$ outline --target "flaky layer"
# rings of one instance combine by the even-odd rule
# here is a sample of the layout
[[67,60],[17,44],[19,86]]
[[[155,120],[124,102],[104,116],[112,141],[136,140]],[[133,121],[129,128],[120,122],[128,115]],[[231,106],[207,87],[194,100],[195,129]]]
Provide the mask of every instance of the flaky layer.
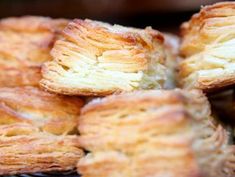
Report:
[[40,128],[42,131],[46,131],[55,134],[68,134],[76,132],[77,121],[83,102],[81,99],[74,97],[59,96],[45,92],[37,88],[29,87],[24,87],[8,88],[4,88],[0,88],[0,125],[12,124],[16,123],[25,122],[29,123],[33,126]]
[[187,57],[192,55],[201,51],[205,48],[207,44],[212,44],[220,36],[227,36],[234,33],[235,19],[235,2],[220,2],[222,3],[217,3],[213,5],[206,6],[201,9],[200,12],[192,16],[192,17],[189,21],[184,23],[181,28],[182,36],[181,54]]
[[[60,35],[59,33],[65,26],[68,22],[67,20],[59,19],[54,20],[54,19],[43,17],[25,16],[23,17],[7,18],[0,20],[0,63],[1,67],[0,74],[0,86],[20,86],[29,85],[33,86],[38,85],[38,83],[41,78],[39,71],[41,66],[43,62],[51,60],[50,51],[56,39],[58,39]],[[7,83],[6,77],[9,79]]]
[[231,85],[235,84],[235,76],[234,78],[235,70],[235,42],[234,38],[227,40],[222,40],[218,41],[213,44],[209,45],[201,52],[185,59],[185,60],[181,62],[180,67],[180,79],[181,85],[185,88],[197,88],[205,90],[205,91],[209,90],[217,89]]
[[115,92],[136,90],[135,89],[161,88],[166,78],[164,63],[165,57],[162,44],[163,38],[161,34],[149,27],[143,30],[139,29],[129,28],[117,25],[112,26],[109,24],[88,20],[76,20],[70,22],[63,32],[64,39],[57,41],[52,51],[52,55],[54,60],[45,64],[42,71],[43,75],[43,79],[41,81],[41,85],[48,90],[51,91],[64,94],[77,95],[106,95]]
[[129,177],[167,176],[176,177],[196,177],[203,176],[214,177],[216,173],[220,176],[229,177],[233,175],[234,166],[233,168],[226,163],[234,164],[230,158],[233,154],[233,147],[228,146],[228,134],[221,126],[216,124],[209,118],[210,110],[207,100],[200,92],[196,91],[188,92],[180,90],[164,91],[157,90],[153,91],[142,91],[111,96],[101,99],[95,100],[85,106],[79,119],[79,130],[81,135],[79,138],[80,145],[91,152],[79,161],[78,166],[78,171],[85,177],[97,177],[101,176],[108,177],[120,177],[124,176]]
[[[78,141],[76,136],[58,136],[47,133],[40,132],[28,124],[21,124],[3,125],[0,126],[0,175],[11,175],[25,173],[45,172],[58,171],[62,171],[73,170],[75,167],[78,159],[80,159],[83,155],[83,151],[79,147]],[[16,134],[11,131],[15,129],[22,130]]]
[[197,88],[201,89],[205,91],[209,91],[218,89],[235,84],[235,63],[234,61],[235,55],[234,51],[235,47],[235,35],[234,31],[235,23],[235,2],[222,2],[224,3],[219,3],[209,6],[203,7],[201,11],[193,16],[190,21],[183,25],[183,38],[181,48],[181,54],[185,56],[185,60],[181,64],[179,69],[180,71],[180,82],[182,87],[191,89],[192,88]]

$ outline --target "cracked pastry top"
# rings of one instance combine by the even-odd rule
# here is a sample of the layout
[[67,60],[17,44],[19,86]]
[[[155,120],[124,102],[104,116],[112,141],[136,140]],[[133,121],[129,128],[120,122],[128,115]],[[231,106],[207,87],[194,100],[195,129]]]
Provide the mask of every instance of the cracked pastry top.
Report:
[[56,39],[58,39],[60,35],[60,31],[65,27],[68,21],[64,19],[52,19],[47,17],[27,16],[21,17],[15,17],[7,18],[0,20],[0,86],[37,86],[39,81],[41,77],[40,69],[43,62],[51,60],[50,51]]
[[142,29],[131,28],[118,25],[112,25],[105,23],[96,21],[75,19],[67,25],[63,32],[63,39],[56,41],[51,53],[54,61],[44,63],[42,71],[43,78],[40,82],[41,86],[50,91],[62,94],[75,95],[95,95],[100,96],[122,91],[130,91],[140,89],[161,88],[166,80],[165,55],[163,44],[163,36],[157,31],[149,27]]
[[116,95],[112,95],[105,98],[95,100],[89,103],[82,109],[78,128],[81,135],[79,138],[80,145],[89,152],[86,156],[80,159],[77,166],[80,174],[84,177],[124,177],[147,177],[151,176],[190,177],[213,177],[217,176],[224,177],[230,177],[234,176],[235,163],[234,147],[228,144],[228,140],[229,136],[227,131],[210,116],[210,106],[205,96],[199,91],[194,90],[190,92],[177,89],[169,91],[163,90],[138,91]]
[[4,87],[6,88],[0,88],[0,125],[12,124],[19,123],[27,123],[39,128],[42,132],[43,131],[58,135],[75,133],[77,128],[77,117],[79,116],[81,107],[83,106],[83,102],[80,98],[63,96],[48,93],[41,90],[37,88],[29,87],[20,87],[10,88]]
[[234,63],[235,55],[235,33],[234,29],[235,25],[235,2],[223,2],[212,5],[203,7],[200,12],[192,16],[190,20],[182,25],[182,34],[181,55],[186,59],[179,65],[179,78],[181,86],[185,88],[197,88],[201,89],[205,91],[211,91],[225,87],[235,84],[235,61]]

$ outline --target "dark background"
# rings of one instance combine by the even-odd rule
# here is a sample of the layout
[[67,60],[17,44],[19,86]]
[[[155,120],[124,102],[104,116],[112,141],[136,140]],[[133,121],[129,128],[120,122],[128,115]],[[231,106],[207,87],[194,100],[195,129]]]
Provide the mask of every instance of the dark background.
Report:
[[11,16],[34,15],[48,16],[53,17],[76,18],[88,18],[96,20],[100,20],[129,26],[140,27],[151,26],[161,31],[166,31],[171,32],[178,33],[178,28],[181,23],[189,19],[191,15],[199,10],[201,5],[212,4],[220,1],[216,0],[0,0],[0,18]]

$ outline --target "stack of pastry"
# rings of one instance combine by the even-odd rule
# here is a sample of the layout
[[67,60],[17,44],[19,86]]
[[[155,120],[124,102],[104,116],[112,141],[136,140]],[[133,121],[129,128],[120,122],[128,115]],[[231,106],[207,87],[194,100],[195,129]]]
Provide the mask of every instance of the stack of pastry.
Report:
[[49,18],[39,17],[22,17],[18,18],[11,18],[0,20],[0,61],[1,65],[0,74],[0,165],[0,175],[4,175],[25,173],[74,170],[78,159],[82,157],[83,151],[80,149],[77,137],[77,120],[83,101],[79,98],[72,98],[48,93],[38,88],[41,77],[40,71],[42,63],[46,61],[51,60],[50,51],[56,39],[60,38],[60,32],[68,22],[67,20],[54,20]]
[[[0,65],[0,175],[75,170],[84,177],[235,177],[235,152],[229,129],[216,119],[217,115],[211,112],[210,104],[203,92],[213,91],[222,88],[233,85],[235,80],[233,65],[233,33],[235,10],[235,3],[229,2],[205,7],[182,26],[182,41],[180,49],[181,62],[178,58],[179,39],[169,34],[163,34],[149,27],[141,29],[116,25],[90,20],[74,19],[76,20],[54,19],[42,17],[24,17],[4,19],[0,21]],[[174,89],[176,79],[182,89]],[[88,104],[83,107],[84,103],[82,99],[87,100]],[[101,97],[90,101],[95,96]],[[176,75],[176,68],[180,71]]]

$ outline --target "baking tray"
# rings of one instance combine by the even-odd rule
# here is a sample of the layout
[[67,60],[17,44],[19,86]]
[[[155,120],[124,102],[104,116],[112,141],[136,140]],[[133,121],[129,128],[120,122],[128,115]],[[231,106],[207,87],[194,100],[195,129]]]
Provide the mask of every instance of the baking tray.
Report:
[[56,172],[46,173],[42,173],[26,174],[17,175],[3,176],[4,177],[81,177],[80,175],[73,171],[71,173],[71,171],[69,172]]

